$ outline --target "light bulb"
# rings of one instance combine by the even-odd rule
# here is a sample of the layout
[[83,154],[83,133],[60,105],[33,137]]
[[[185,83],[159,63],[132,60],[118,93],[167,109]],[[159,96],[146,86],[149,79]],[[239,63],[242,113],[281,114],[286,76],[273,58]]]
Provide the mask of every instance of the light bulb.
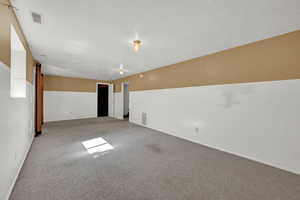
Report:
[[139,40],[134,40],[133,43],[133,48],[136,53],[140,48],[141,44],[141,41]]
[[122,71],[120,71],[120,74],[123,75],[125,73]]

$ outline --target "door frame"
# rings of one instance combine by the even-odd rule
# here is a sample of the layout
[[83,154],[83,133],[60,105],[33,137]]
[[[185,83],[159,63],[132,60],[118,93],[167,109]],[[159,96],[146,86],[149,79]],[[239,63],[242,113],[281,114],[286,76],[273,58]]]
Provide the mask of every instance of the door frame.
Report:
[[113,87],[114,85],[110,83],[97,82],[96,85],[96,109],[97,107],[96,113],[97,111],[96,117],[98,117],[98,85],[108,85],[109,89],[108,90],[108,116],[110,117],[114,117],[114,95],[113,93],[114,87]]

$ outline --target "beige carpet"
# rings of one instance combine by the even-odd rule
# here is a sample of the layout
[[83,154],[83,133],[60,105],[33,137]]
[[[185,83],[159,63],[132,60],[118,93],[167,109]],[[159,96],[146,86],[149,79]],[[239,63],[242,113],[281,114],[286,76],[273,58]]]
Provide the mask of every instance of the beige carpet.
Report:
[[[300,200],[300,176],[226,153],[212,149],[171,136],[132,124],[127,121],[121,121],[108,118],[101,118],[56,122],[46,124],[43,136],[36,138],[11,196],[11,200]],[[115,149],[100,153],[89,154],[81,142],[101,137]]]

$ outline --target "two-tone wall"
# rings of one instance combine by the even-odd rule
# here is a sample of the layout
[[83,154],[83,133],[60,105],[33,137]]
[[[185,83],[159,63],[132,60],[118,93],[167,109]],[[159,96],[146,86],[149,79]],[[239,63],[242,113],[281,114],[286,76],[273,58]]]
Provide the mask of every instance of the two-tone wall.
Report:
[[236,83],[259,82],[264,81],[283,80],[296,79],[300,78],[299,56],[300,42],[300,31],[290,33],[257,42],[227,50],[175,64],[138,74],[112,81],[115,85],[115,92],[121,92],[121,82],[130,82],[130,91],[150,90],[155,89],[175,88],[186,87],[210,85],[220,85]]
[[[32,56],[24,35],[13,11],[4,6],[0,5],[0,83],[0,163],[1,161],[0,170],[0,199],[4,200],[8,199],[17,177],[20,170],[32,143],[34,132],[34,75],[33,71],[35,62]],[[26,98],[11,98],[10,95],[11,47],[10,26],[13,25],[22,43],[26,50],[27,59],[26,74],[27,83],[26,84]]]
[[97,117],[97,98],[96,83],[109,83],[108,81],[87,79],[56,76],[49,75],[45,75],[44,82],[44,122],[76,119]]
[[128,82],[130,91],[130,121],[142,125],[142,113],[146,113],[147,117],[146,127],[152,128],[166,133],[211,147],[235,154],[283,169],[300,174],[300,162],[298,158],[300,151],[298,142],[300,138],[300,125],[299,121],[300,113],[300,31],[298,31],[205,56],[127,77],[113,81],[115,88],[115,94],[121,94],[121,82]]
[[[28,82],[32,83],[34,78],[32,73],[34,69],[35,63],[35,61],[33,57],[27,42],[20,25],[14,12],[10,9],[9,9],[5,6],[1,5],[0,8],[0,57],[0,61],[7,66],[10,67],[11,57],[11,53],[10,26],[13,25],[22,43],[26,50],[27,56],[27,72],[26,77]],[[9,2],[8,0],[4,0],[0,2]]]

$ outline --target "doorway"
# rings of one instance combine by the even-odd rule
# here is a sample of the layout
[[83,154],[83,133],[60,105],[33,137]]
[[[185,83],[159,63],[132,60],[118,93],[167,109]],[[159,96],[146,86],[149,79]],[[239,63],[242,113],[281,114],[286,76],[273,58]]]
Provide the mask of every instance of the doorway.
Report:
[[98,84],[97,87],[97,116],[100,117],[108,116],[109,100],[109,86],[104,84]]
[[123,105],[124,103],[123,108],[123,118],[126,120],[130,119],[129,118],[129,87],[128,83],[123,83]]

